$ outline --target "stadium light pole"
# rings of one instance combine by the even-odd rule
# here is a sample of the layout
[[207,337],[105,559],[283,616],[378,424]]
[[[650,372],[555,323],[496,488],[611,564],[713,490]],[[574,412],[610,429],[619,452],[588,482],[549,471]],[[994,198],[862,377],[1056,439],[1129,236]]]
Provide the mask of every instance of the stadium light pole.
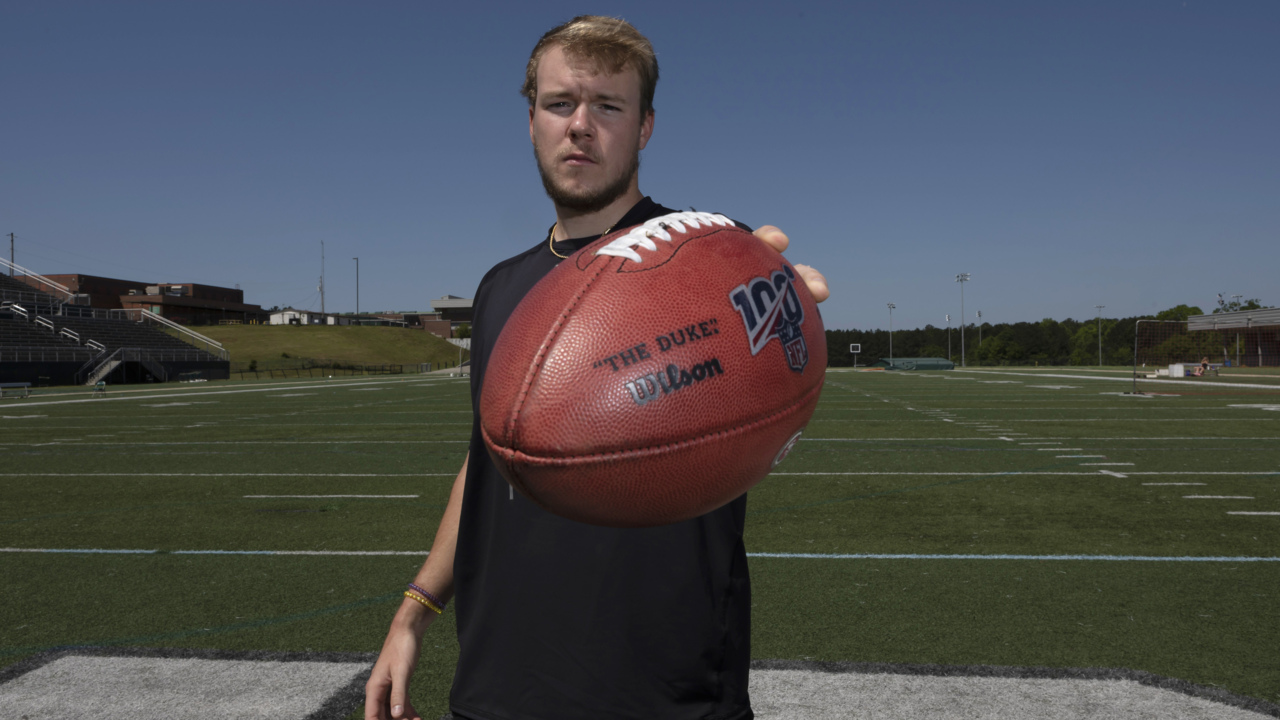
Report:
[[961,337],[962,359],[962,367],[967,367],[965,352],[964,294],[963,290],[965,282],[969,281],[971,277],[971,273],[961,273],[956,275],[956,282],[960,284],[961,292],[962,309],[961,316]]
[[1105,308],[1105,305],[1094,305],[1097,310],[1098,341],[1099,355],[1098,367],[1102,367],[1102,337],[1100,323],[1101,319],[1100,314],[1101,309]]
[[[1239,367],[1240,363],[1240,335],[1238,331],[1236,334],[1236,366]],[[1240,309],[1240,299],[1244,295],[1234,294],[1232,296],[1234,304],[1234,310],[1237,311]]]
[[893,356],[893,347],[892,336],[893,332],[892,323],[892,310],[896,307],[894,303],[887,303],[889,314],[889,330],[890,352],[890,359],[892,362]]
[[359,313],[359,262],[358,257],[352,257],[355,262],[356,272],[356,315],[360,314]]
[[[978,330],[979,334],[979,353],[981,352],[982,336],[982,324],[981,320],[982,316],[982,311],[978,310],[976,313]],[[981,362],[981,355],[979,354],[978,361],[979,366]]]
[[946,313],[947,328],[948,350],[948,362],[951,362],[951,347],[950,322],[950,315]]

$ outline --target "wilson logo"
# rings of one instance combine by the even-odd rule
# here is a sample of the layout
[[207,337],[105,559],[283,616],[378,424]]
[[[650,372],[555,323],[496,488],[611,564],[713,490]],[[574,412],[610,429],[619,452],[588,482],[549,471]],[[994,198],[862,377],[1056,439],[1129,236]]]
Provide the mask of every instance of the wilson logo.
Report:
[[636,404],[643,406],[663,395],[669,394],[724,373],[718,359],[713,358],[684,370],[674,364],[669,364],[665,370],[645,375],[624,384]]
[[767,278],[759,277],[735,288],[730,293],[729,298],[741,315],[745,325],[752,355],[757,354],[776,336],[783,348],[788,365],[793,371],[802,372],[808,361],[808,354],[801,327],[804,321],[804,311],[794,286],[795,276],[793,269],[785,264],[781,270],[775,271]]

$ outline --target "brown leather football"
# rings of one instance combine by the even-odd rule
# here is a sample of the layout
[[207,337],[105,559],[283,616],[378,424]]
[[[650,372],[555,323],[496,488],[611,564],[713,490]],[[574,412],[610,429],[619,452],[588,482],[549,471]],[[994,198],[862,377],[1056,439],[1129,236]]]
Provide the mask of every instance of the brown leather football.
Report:
[[546,510],[584,523],[620,527],[657,526],[696,517],[726,504],[760,482],[790,451],[815,409],[824,381],[827,351],[820,314],[802,279],[781,255],[722,215],[689,212],[670,214],[601,238],[562,262],[530,291],[508,320],[488,360],[480,404],[482,434],[493,461],[513,487]]

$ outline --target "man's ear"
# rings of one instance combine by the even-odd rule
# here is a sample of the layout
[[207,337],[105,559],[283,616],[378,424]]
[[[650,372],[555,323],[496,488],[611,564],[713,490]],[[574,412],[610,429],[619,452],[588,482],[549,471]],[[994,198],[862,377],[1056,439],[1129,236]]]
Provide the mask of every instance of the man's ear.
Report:
[[531,142],[534,142],[534,131],[533,127],[534,113],[535,108],[532,104],[529,108],[529,133]]
[[646,114],[640,128],[640,134],[639,149],[643,151],[652,134],[654,126],[655,112],[651,109]]

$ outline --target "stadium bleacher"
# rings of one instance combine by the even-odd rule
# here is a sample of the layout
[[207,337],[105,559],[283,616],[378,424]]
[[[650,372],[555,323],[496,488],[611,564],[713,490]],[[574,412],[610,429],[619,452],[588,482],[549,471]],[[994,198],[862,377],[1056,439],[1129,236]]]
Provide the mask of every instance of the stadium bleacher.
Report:
[[[119,312],[71,305],[13,278],[0,275],[0,380],[33,381],[42,384],[80,383],[112,374],[116,382],[169,379],[174,376],[226,377],[227,360],[204,349],[192,345],[154,325],[128,318],[107,316]],[[95,359],[102,365],[102,373],[92,374]]]

